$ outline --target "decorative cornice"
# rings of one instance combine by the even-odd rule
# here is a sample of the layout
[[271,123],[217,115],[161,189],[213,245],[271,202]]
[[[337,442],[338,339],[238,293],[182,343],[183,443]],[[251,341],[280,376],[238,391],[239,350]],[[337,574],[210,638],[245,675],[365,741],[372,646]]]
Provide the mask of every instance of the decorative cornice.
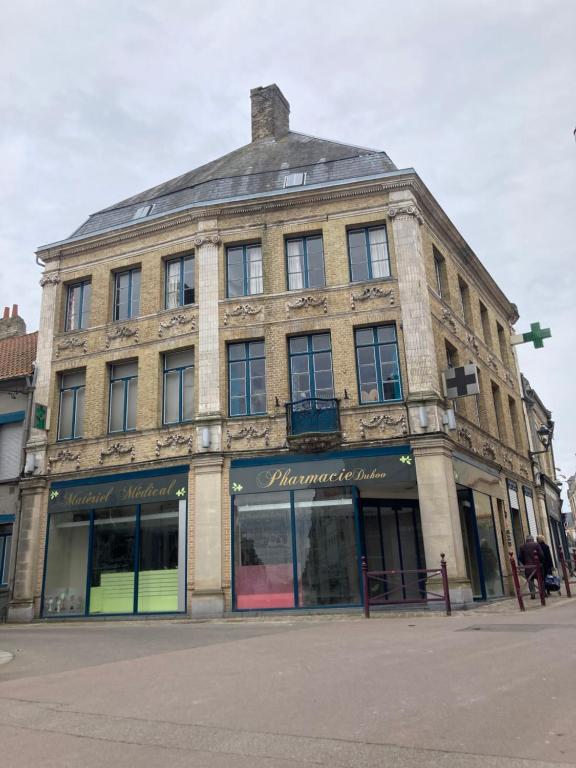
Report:
[[87,340],[79,337],[75,336],[63,340],[57,343],[56,350],[55,359],[59,358],[61,352],[67,349],[77,347],[82,348],[84,355],[87,351]]
[[290,312],[293,310],[297,310],[309,307],[317,307],[322,306],[325,315],[327,312],[327,301],[326,297],[316,297],[310,295],[306,296],[303,296],[293,302],[286,302],[285,308],[287,317],[290,317]]
[[424,224],[424,219],[419,209],[414,205],[407,205],[409,206],[395,207],[389,207],[387,211],[387,216],[392,219],[396,217],[405,216],[414,216],[417,220],[419,224]]
[[379,414],[367,420],[361,418],[359,421],[361,438],[366,438],[366,430],[379,429],[382,431],[387,431],[385,427],[390,427],[399,426],[401,435],[405,436],[408,432],[406,416],[403,414],[396,418],[387,414]]
[[163,337],[165,331],[173,328],[177,326],[181,326],[191,324],[191,331],[196,331],[196,315],[177,314],[166,321],[160,322],[158,329],[158,336]]
[[47,472],[51,474],[54,464],[64,462],[74,462],[76,465],[76,470],[80,470],[80,453],[74,454],[67,448],[58,451],[56,455],[48,458],[47,463]]
[[196,247],[201,247],[204,245],[210,244],[217,245],[221,242],[221,237],[217,234],[213,234],[209,235],[195,236],[193,241]]
[[157,440],[155,450],[155,454],[158,458],[162,449],[180,445],[188,445],[188,454],[192,453],[194,449],[194,442],[193,437],[178,433],[171,433],[163,440]]
[[105,458],[114,455],[123,455],[130,454],[131,456],[130,460],[135,461],[135,448],[134,444],[125,444],[117,442],[108,447],[107,449],[102,449],[100,452],[99,464],[102,465]]
[[106,332],[106,349],[110,348],[111,341],[121,338],[133,338],[135,344],[139,342],[139,328],[131,328],[127,326],[121,326]]
[[354,310],[356,301],[362,302],[371,299],[381,298],[385,299],[389,297],[390,306],[394,306],[395,300],[395,295],[393,289],[384,290],[377,286],[365,286],[359,294],[350,293],[350,301],[351,309]]
[[260,430],[251,425],[247,427],[243,427],[236,432],[226,431],[226,444],[229,449],[233,440],[248,440],[264,438],[264,444],[267,448],[269,444],[270,427],[266,427]]
[[59,272],[53,273],[55,272],[48,272],[43,275],[40,280],[39,283],[42,288],[48,285],[56,285],[61,282],[61,278]]
[[262,305],[240,304],[230,310],[226,309],[222,325],[227,326],[228,322],[231,317],[237,317],[244,318],[257,315],[263,312],[264,306]]

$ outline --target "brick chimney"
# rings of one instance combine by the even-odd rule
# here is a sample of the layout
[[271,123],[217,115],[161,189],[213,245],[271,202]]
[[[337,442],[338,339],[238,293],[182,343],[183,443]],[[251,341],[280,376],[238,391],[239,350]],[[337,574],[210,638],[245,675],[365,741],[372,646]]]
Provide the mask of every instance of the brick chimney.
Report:
[[11,316],[9,307],[4,307],[3,316],[0,320],[0,339],[10,338],[8,337],[18,336],[26,334],[26,327],[25,322],[18,314],[18,305],[14,304],[12,307],[12,311]]
[[290,105],[276,84],[252,89],[250,93],[251,101],[252,142],[263,139],[271,139],[278,140],[289,132],[289,123]]

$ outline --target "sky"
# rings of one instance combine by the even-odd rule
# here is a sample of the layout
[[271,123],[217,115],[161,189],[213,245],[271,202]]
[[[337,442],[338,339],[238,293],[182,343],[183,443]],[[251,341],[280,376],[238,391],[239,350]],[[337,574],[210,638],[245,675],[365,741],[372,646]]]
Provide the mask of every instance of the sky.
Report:
[[34,253],[38,246],[64,239],[93,212],[212,160],[250,141],[250,88],[277,82],[290,103],[292,129],[343,142],[385,150],[399,168],[414,167],[479,258],[520,311],[519,333],[537,320],[553,334],[540,351],[527,344],[518,348],[521,368],[556,419],[555,460],[564,476],[576,472],[575,346],[576,154],[576,2],[565,0],[231,0],[100,0],[0,1],[0,307],[17,303],[30,331],[38,327],[41,293]]

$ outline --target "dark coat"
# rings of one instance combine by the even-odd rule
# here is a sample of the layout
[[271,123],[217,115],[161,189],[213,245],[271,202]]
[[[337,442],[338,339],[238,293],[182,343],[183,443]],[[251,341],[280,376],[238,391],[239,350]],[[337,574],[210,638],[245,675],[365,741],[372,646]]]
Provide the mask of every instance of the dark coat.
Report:
[[525,566],[524,571],[527,578],[533,578],[536,574],[536,569],[526,567],[536,562],[536,556],[541,564],[543,563],[544,555],[540,544],[534,541],[535,542],[526,542],[520,547],[518,559],[521,564]]
[[539,545],[542,551],[543,555],[543,570],[545,575],[552,574],[554,568],[554,564],[552,556],[551,550],[548,544],[544,542],[539,542]]

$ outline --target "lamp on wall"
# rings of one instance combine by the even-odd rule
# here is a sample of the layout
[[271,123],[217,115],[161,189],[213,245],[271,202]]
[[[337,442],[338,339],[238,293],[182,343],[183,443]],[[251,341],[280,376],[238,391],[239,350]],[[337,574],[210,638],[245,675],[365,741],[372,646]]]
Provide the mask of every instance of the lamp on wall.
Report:
[[536,455],[540,454],[547,453],[550,447],[553,435],[553,427],[543,424],[537,429],[536,433],[540,442],[544,446],[544,450],[534,451],[529,451],[528,454],[530,458]]

